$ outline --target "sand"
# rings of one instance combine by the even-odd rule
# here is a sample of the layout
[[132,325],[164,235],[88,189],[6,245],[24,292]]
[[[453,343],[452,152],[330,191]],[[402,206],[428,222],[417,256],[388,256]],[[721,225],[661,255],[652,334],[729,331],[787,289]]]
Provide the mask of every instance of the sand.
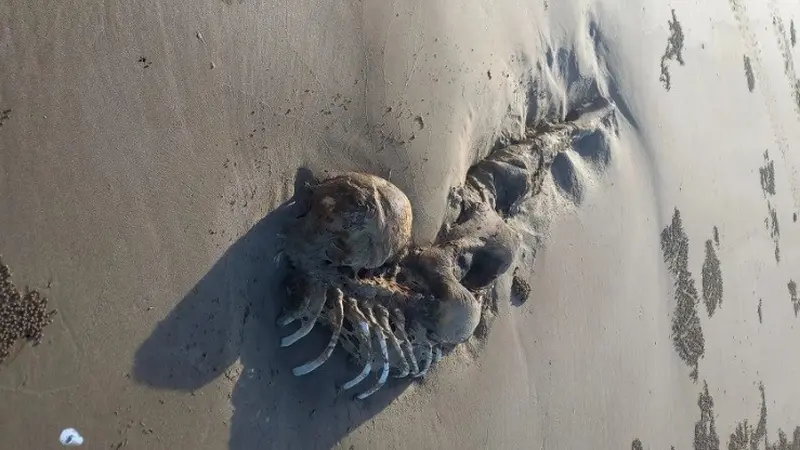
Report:
[[[729,0],[705,2],[511,1],[455,5],[451,2],[270,2],[209,0],[190,4],[150,1],[91,5],[11,0],[0,5],[0,253],[13,272],[15,286],[38,288],[56,311],[38,347],[24,343],[0,368],[0,434],[3,448],[57,448],[60,431],[73,426],[85,439],[84,448],[357,448],[637,448],[693,448],[697,422],[708,436],[712,419],[722,449],[736,429],[776,443],[781,429],[790,441],[800,420],[800,368],[793,357],[798,336],[796,280],[800,279],[800,202],[799,103],[795,22],[800,14],[794,2]],[[325,345],[324,331],[290,350],[278,348],[275,320],[285,294],[273,262],[286,202],[303,179],[354,169],[387,177],[407,193],[415,209],[414,238],[419,245],[432,241],[441,222],[448,190],[504,136],[520,135],[526,120],[563,114],[597,95],[611,99],[618,106],[617,125],[588,136],[554,163],[552,176],[518,227],[538,250],[513,282],[511,273],[496,286],[502,298],[529,285],[527,300],[503,301],[484,345],[467,345],[445,359],[423,383],[395,383],[364,403],[335,394],[348,369],[343,355],[307,377],[294,378],[289,369]],[[672,343],[678,274],[691,272],[704,342],[695,383]],[[688,244],[685,271],[670,272],[659,240],[677,208]]]

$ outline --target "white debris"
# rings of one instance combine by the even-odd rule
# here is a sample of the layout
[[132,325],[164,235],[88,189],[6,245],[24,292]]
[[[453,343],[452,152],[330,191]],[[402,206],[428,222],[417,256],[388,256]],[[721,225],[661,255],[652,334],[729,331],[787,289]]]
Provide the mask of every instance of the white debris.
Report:
[[60,441],[62,445],[67,446],[78,446],[82,445],[84,440],[77,430],[73,428],[67,428],[62,431],[60,437]]

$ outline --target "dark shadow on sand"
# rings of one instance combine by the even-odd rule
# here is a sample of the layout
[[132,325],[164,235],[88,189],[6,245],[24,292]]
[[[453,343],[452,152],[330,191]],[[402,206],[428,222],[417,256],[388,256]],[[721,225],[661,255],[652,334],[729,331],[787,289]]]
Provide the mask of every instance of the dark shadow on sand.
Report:
[[551,167],[551,173],[556,184],[565,196],[577,204],[582,203],[584,196],[584,188],[583,183],[580,179],[572,162],[565,153],[560,153],[555,158]]
[[[252,229],[235,242],[157,327],[152,334],[139,348],[135,356],[133,374],[137,382],[158,388],[190,392],[202,388],[222,375],[236,381],[231,399],[234,408],[229,445],[234,450],[265,448],[329,449],[360,424],[376,415],[408,386],[408,382],[393,381],[366,401],[354,401],[351,393],[337,394],[336,386],[353,376],[353,367],[346,367],[344,354],[338,349],[327,363],[311,374],[298,378],[292,375],[291,368],[316,356],[324,347],[330,335],[324,330],[315,330],[307,337],[288,349],[280,348],[277,341],[291,330],[278,330],[274,323],[287,294],[283,286],[285,270],[274,265],[273,260],[277,250],[277,236],[286,220],[296,213],[290,200],[258,222]],[[296,187],[309,178],[309,172],[300,170],[297,177]],[[238,358],[242,369],[233,364]]]

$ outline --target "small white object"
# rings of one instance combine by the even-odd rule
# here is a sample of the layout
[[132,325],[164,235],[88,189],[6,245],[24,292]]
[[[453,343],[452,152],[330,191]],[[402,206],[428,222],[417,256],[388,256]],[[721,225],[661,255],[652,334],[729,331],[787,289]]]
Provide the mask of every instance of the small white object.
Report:
[[84,440],[77,430],[73,428],[67,428],[62,431],[60,437],[60,441],[62,445],[67,446],[78,446],[82,445]]

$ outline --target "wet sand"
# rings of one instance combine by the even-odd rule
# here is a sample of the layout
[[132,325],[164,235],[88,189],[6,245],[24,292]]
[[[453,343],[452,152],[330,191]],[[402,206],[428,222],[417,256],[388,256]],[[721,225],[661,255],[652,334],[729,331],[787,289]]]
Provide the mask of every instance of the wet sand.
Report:
[[[622,7],[613,2],[502,2],[454,7],[444,2],[267,3],[212,0],[177,6],[154,0],[132,4],[106,2],[101,7],[12,1],[0,4],[0,251],[18,289],[38,287],[56,312],[37,347],[24,342],[0,367],[0,433],[7,448],[56,448],[63,428],[78,428],[89,448],[629,448],[693,448],[699,423],[707,436],[712,422],[724,449],[736,428],[757,435],[760,449],[779,441],[779,428],[791,439],[800,419],[799,368],[792,357],[799,330],[791,282],[800,279],[800,175],[800,154],[792,150],[800,135],[794,21],[800,11],[791,3],[722,0],[701,4],[642,2]],[[354,169],[387,177],[407,193],[414,207],[416,243],[430,243],[440,226],[449,188],[462,182],[467,169],[505,136],[520,135],[526,120],[561,115],[598,95],[612,100],[618,107],[617,123],[585,137],[556,161],[542,192],[516,225],[537,249],[524,268],[498,283],[499,311],[485,342],[465,345],[445,359],[423,383],[395,382],[363,403],[336,394],[335,386],[352,371],[341,354],[310,376],[295,378],[289,369],[323,347],[328,335],[320,331],[288,350],[279,348],[275,319],[285,295],[281,275],[272,262],[294,187],[308,178]],[[691,272],[697,319],[705,340],[695,382],[673,345],[678,279]],[[685,271],[669,271],[660,237],[678,209],[687,243]],[[712,396],[713,415],[697,403]],[[758,425],[765,407],[765,436]]]

